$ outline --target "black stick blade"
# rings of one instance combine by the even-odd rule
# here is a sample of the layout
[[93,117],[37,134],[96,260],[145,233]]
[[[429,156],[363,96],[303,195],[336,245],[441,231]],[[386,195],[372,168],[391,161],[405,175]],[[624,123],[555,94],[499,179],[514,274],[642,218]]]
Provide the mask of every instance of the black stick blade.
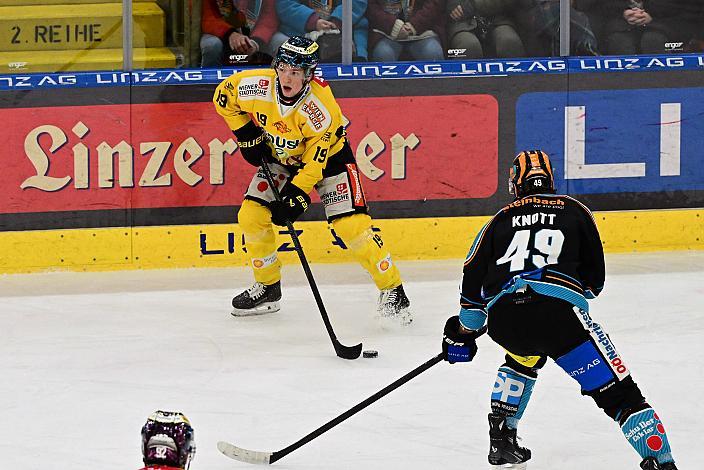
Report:
[[337,356],[344,359],[353,360],[359,358],[363,347],[362,343],[355,346],[346,346],[340,343],[336,338],[333,343]]
[[268,452],[253,451],[241,448],[224,441],[219,441],[217,445],[218,450],[226,456],[232,459],[252,464],[269,465],[271,462],[272,453]]

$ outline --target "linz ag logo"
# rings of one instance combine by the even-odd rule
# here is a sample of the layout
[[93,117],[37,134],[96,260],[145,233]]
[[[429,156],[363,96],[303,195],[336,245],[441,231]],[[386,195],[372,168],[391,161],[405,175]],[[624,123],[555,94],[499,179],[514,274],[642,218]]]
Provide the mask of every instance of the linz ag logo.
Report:
[[465,57],[467,49],[465,48],[461,48],[463,49],[448,49],[447,52],[448,57],[454,58],[461,57]]
[[312,123],[316,130],[322,129],[322,124],[325,119],[325,117],[323,113],[317,105],[312,101],[303,104],[302,109],[309,117]]

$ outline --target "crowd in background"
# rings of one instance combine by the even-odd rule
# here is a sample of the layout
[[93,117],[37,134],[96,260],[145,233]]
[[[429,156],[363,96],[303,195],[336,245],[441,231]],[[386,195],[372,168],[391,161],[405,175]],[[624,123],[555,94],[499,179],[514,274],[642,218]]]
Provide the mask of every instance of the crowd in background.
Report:
[[[428,60],[490,58],[543,57],[559,55],[560,35],[560,0],[352,0],[353,61],[387,62],[401,60]],[[322,62],[342,62],[342,0],[203,0],[201,48],[203,68],[241,63],[268,64],[278,47],[290,36],[303,35],[319,42]],[[570,0],[570,54],[577,56],[679,53],[704,51],[704,0]]]

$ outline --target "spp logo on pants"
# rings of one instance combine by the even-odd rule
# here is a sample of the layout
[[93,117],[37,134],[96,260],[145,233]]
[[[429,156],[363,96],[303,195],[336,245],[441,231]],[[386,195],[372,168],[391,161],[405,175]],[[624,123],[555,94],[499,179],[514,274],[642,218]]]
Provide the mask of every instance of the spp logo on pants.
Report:
[[505,372],[499,371],[494,386],[491,398],[492,401],[499,401],[513,405],[518,405],[523,394],[525,386],[524,382],[513,378],[509,376]]

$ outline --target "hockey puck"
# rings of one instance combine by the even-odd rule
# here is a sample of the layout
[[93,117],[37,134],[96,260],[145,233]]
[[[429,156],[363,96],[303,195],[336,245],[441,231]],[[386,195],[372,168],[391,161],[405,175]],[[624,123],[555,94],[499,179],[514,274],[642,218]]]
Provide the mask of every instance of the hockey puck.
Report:
[[366,358],[377,358],[378,356],[378,351],[374,350],[367,350],[363,351],[363,357]]

